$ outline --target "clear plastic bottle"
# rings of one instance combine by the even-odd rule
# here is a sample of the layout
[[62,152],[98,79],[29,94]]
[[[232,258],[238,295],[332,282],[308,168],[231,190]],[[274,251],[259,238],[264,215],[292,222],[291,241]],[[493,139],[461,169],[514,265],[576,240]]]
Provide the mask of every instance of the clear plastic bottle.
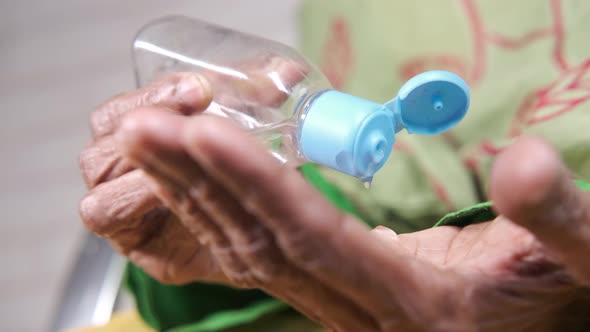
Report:
[[133,45],[135,68],[137,83],[141,86],[158,77],[175,72],[197,72],[211,83],[214,95],[213,102],[205,112],[230,118],[249,130],[267,145],[272,154],[281,161],[301,164],[310,161],[326,166],[368,182],[387,160],[393,147],[395,133],[404,128],[411,132],[423,134],[435,134],[446,130],[458,123],[466,113],[469,103],[469,90],[464,81],[452,73],[437,71],[427,72],[413,78],[404,85],[396,98],[385,104],[380,104],[334,90],[321,72],[295,50],[283,44],[186,17],[176,16],[161,19],[147,25],[138,34]]

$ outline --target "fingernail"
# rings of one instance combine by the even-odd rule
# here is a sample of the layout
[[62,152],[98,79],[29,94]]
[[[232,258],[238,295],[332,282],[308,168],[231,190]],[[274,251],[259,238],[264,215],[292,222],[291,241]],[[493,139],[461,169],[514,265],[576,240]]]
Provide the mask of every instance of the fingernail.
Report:
[[372,231],[373,233],[378,235],[379,236],[383,236],[390,239],[397,240],[398,240],[398,236],[396,232],[389,228],[381,225],[376,226]]
[[378,226],[372,230],[371,233],[376,239],[390,249],[393,247],[394,249],[398,245],[399,241],[398,235],[392,230],[386,227]]
[[212,91],[209,83],[203,76],[196,74],[190,74],[185,76],[178,82],[176,95],[184,105],[197,107],[202,106],[206,106],[210,101],[212,97]]

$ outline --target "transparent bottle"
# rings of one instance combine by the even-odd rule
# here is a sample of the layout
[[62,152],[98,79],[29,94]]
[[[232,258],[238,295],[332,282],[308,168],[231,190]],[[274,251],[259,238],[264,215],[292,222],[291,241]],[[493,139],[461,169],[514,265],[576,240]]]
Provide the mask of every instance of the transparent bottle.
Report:
[[440,71],[426,72],[411,79],[402,87],[397,97],[383,105],[334,90],[320,71],[296,51],[280,43],[229,29],[213,24],[181,16],[161,18],[145,26],[136,37],[133,48],[137,84],[141,86],[159,77],[176,72],[195,72],[206,78],[211,83],[214,99],[205,112],[233,119],[267,145],[271,153],[282,162],[300,164],[311,161],[337,170],[370,183],[373,176],[387,160],[393,147],[396,132],[405,128],[410,132],[422,134],[436,134],[451,128],[461,120],[467,111],[469,103],[469,89],[463,80],[452,73]]

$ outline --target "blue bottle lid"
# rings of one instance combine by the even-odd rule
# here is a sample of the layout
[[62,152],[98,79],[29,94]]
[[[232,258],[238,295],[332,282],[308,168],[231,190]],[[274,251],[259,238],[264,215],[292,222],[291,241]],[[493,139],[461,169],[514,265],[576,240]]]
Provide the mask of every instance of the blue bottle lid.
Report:
[[428,71],[411,78],[401,88],[396,98],[384,105],[393,110],[400,125],[406,128],[408,132],[428,135],[441,133],[453,127],[462,120],[468,110],[470,99],[470,91],[465,81],[455,74],[445,71]]
[[469,104],[469,90],[466,83],[457,75],[443,71],[429,71],[416,76],[404,84],[397,97],[383,105],[334,90],[325,91],[310,99],[298,124],[298,135],[301,153],[306,159],[337,170],[364,180],[370,179],[385,163],[389,157],[395,141],[395,133],[404,128],[413,133],[424,134],[436,134],[448,130],[459,122],[466,114]]

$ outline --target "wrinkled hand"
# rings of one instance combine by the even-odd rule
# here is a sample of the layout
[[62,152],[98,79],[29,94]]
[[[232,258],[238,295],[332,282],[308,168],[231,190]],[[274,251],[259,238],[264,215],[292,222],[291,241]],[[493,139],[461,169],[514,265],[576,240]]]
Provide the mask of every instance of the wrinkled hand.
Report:
[[[282,166],[252,137],[224,119],[207,116],[186,117],[186,110],[198,111],[206,107],[211,97],[205,82],[186,75],[193,88],[176,89],[171,81],[114,100],[99,110],[93,121],[95,141],[82,155],[82,169],[91,190],[81,204],[82,218],[91,230],[110,239],[114,246],[149,273],[164,282],[218,281],[234,286],[260,288],[292,305],[313,319],[336,331],[585,331],[590,323],[590,264],[586,257],[590,252],[590,209],[588,197],[574,188],[562,163],[548,146],[536,139],[523,139],[504,152],[497,160],[491,181],[491,195],[501,216],[493,221],[463,228],[441,227],[411,234],[397,235],[384,227],[371,231],[353,217],[336,209],[294,169]],[[128,113],[119,127],[121,116]]]
[[120,125],[122,117],[126,114],[155,109],[178,114],[189,114],[204,110],[211,101],[211,92],[199,76],[183,73],[162,79],[144,88],[115,97],[97,108],[91,117],[92,141],[82,152],[80,158],[81,171],[89,191],[80,204],[80,212],[86,226],[97,235],[107,238],[116,249],[153,276],[165,282],[183,283],[191,281],[197,276],[206,281],[219,281],[222,277],[212,260],[208,248],[200,245],[185,229],[174,214],[164,207],[149,186],[150,179],[143,170],[134,168],[120,152],[114,135]]
[[125,114],[155,110],[176,114],[189,115],[202,112],[208,107],[213,98],[210,81],[218,87],[232,91],[220,91],[215,101],[230,106],[238,100],[248,100],[250,104],[269,106],[284,102],[288,96],[279,89],[273,88],[274,80],[265,73],[272,71],[282,80],[282,89],[294,86],[305,77],[309,69],[299,64],[270,54],[257,56],[246,61],[237,68],[251,79],[241,85],[227,84],[227,76],[212,72],[203,73],[206,77],[189,73],[179,73],[160,79],[141,89],[117,96],[98,107],[91,117],[92,141],[81,153],[80,164],[82,175],[90,191],[81,202],[80,211],[86,226],[97,235],[108,238],[116,249],[159,280],[172,283],[185,283],[198,279],[204,281],[227,281],[226,277],[212,261],[209,248],[198,243],[170,210],[163,206],[149,186],[150,180],[142,169],[137,169],[122,155],[114,136]]

